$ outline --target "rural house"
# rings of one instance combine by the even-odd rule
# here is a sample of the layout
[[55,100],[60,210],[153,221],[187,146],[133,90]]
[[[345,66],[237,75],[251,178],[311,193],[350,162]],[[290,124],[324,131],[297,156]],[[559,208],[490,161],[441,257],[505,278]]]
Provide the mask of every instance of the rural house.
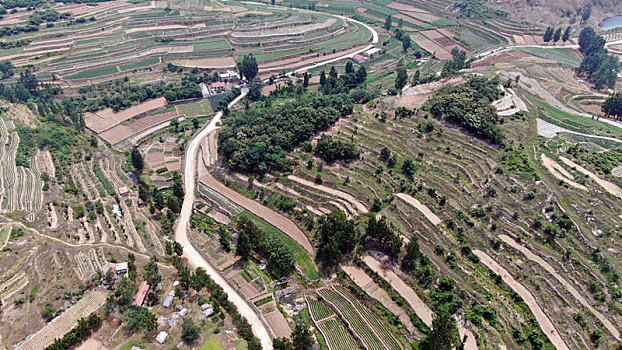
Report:
[[136,307],[142,307],[143,304],[150,287],[148,283],[146,281],[142,281],[140,285],[137,293],[134,299],[134,301],[132,305]]
[[362,64],[366,62],[367,60],[364,55],[358,54],[357,54],[352,57],[352,59],[353,61],[358,64]]

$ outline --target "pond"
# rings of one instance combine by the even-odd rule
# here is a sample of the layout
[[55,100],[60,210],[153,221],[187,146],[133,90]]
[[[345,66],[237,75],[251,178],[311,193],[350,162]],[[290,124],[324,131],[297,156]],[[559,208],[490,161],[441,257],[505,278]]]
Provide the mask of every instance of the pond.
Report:
[[619,16],[609,17],[604,19],[600,26],[601,29],[606,30],[612,29],[615,28],[622,27],[622,15],[617,15]]

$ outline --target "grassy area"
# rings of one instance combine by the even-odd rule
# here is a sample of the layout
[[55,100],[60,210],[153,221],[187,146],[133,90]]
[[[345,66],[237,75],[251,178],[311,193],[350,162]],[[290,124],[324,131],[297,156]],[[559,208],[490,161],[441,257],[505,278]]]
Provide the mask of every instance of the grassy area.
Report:
[[231,48],[231,46],[229,42],[225,40],[221,41],[207,42],[196,44],[194,46],[194,50],[196,51],[211,50],[220,49]]
[[315,280],[320,279],[321,277],[313,261],[305,249],[291,238],[275,227],[252,213],[248,211],[244,211],[238,215],[241,217],[245,217],[251,220],[261,229],[269,234],[277,237],[293,251],[297,265],[303,273],[306,276],[310,279]]
[[571,65],[575,67],[579,66],[582,60],[576,56],[573,49],[559,48],[554,49],[536,48],[526,47],[519,50],[537,57],[553,60],[562,63]]
[[204,99],[194,102],[177,105],[177,110],[180,115],[184,115],[187,117],[192,117],[210,115],[214,113],[214,112],[208,99]]
[[538,107],[538,117],[546,121],[567,129],[573,131],[589,134],[596,135],[622,138],[622,129],[610,124],[601,121],[564,112],[537,98],[528,96],[528,100]]
[[97,77],[105,75],[112,74],[119,72],[116,66],[110,66],[106,67],[100,68],[85,71],[64,77],[65,80],[70,80],[83,79]]
[[201,350],[221,350],[222,348],[222,344],[221,340],[217,337],[211,337],[207,339],[196,349]]
[[141,342],[139,337],[134,337],[132,338],[131,338],[123,345],[118,349],[121,350],[129,350],[134,346],[139,346]]
[[138,69],[153,65],[160,63],[160,61],[159,57],[151,57],[141,61],[123,65],[120,66],[121,70],[124,71]]

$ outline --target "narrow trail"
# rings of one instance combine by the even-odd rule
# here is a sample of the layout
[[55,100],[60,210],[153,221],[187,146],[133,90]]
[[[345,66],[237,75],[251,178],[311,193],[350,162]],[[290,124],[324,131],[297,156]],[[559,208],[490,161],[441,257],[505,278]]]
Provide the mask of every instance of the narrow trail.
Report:
[[498,235],[500,239],[511,247],[519,251],[530,260],[536,263],[553,276],[565,287],[567,291],[585,307],[598,319],[599,319],[611,334],[619,341],[620,339],[620,333],[610,321],[602,314],[591,306],[581,293],[581,292],[576,289],[562,277],[561,277],[551,265],[539,256],[533,253],[528,249],[510,237],[506,235]]
[[521,296],[525,303],[530,309],[534,315],[541,329],[555,347],[559,350],[570,350],[558,331],[550,319],[542,309],[533,295],[525,286],[515,280],[510,273],[487,254],[479,250],[473,250],[473,253],[480,258],[481,262],[489,268],[496,274],[501,276],[504,282],[513,290]]

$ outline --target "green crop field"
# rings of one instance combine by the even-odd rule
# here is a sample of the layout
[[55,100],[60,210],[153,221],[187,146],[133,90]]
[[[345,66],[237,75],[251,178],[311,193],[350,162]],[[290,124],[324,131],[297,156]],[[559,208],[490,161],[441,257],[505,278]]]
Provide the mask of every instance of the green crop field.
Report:
[[526,47],[519,50],[534,56],[552,60],[562,63],[571,65],[572,66],[577,67],[581,64],[581,59],[576,56],[573,49],[559,48],[552,49],[536,48]]
[[179,114],[188,117],[204,116],[213,114],[214,112],[208,99],[203,99],[198,101],[177,105],[176,107]]
[[220,49],[231,48],[231,44],[227,41],[225,40],[221,40],[223,41],[206,42],[197,44],[194,45],[194,50],[196,51],[211,50]]
[[110,66],[106,67],[100,68],[85,71],[64,77],[65,80],[71,80],[91,78],[115,73],[119,72],[116,66]]
[[120,66],[121,70],[124,71],[138,69],[153,65],[160,63],[160,61],[159,57],[151,57],[141,61],[137,62]]

